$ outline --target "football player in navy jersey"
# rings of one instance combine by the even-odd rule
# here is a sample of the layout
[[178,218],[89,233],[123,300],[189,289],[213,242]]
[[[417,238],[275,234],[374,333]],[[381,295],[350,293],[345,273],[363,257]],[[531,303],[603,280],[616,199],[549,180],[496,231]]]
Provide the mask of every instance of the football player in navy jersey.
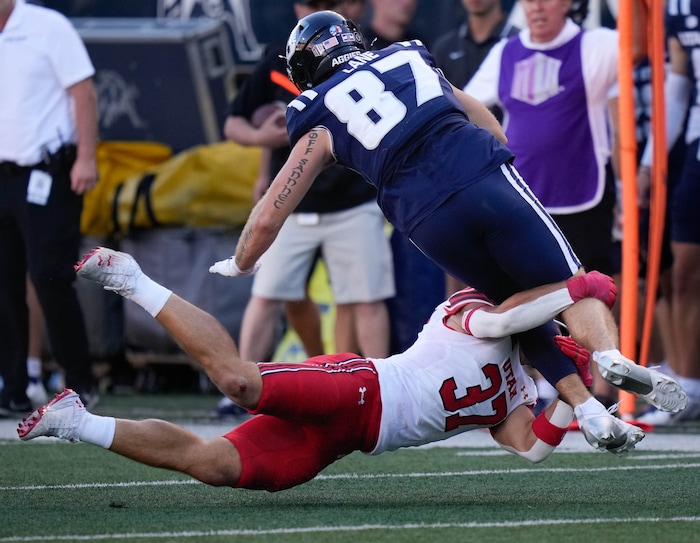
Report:
[[[484,105],[450,84],[435,67],[432,57],[420,41],[399,42],[379,51],[367,51],[357,25],[332,11],[321,11],[301,19],[292,31],[286,47],[287,72],[302,94],[288,105],[287,120],[292,152],[264,197],[254,208],[240,238],[234,257],[213,264],[211,271],[231,276],[254,273],[258,260],[275,238],[278,230],[322,170],[335,162],[357,171],[378,190],[378,202],[388,220],[428,256],[450,274],[500,302],[517,292],[584,273],[579,261],[562,234],[510,162],[513,158],[500,125]],[[619,352],[616,326],[612,314],[600,300],[588,299],[565,310],[561,315],[573,337],[592,352],[603,377],[614,385],[636,394],[663,411],[678,412],[686,406],[686,393],[672,378],[637,365]],[[589,397],[576,371],[574,363],[557,349],[552,338],[558,333],[553,320],[519,336],[526,358],[574,407]]]

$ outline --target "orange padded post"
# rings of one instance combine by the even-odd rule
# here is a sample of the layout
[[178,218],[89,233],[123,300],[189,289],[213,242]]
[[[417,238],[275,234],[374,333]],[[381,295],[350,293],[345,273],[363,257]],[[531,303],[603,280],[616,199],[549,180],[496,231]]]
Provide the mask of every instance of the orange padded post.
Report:
[[[636,148],[633,79],[633,0],[620,0],[617,24],[620,42],[619,69],[620,168],[621,172],[623,209],[622,272],[620,324],[620,351],[630,359],[636,359],[637,321],[637,311],[638,305],[637,294],[639,259],[639,244],[638,227],[639,223],[636,175]],[[634,395],[620,392],[620,415],[628,417],[634,413]]]
[[662,2],[652,1],[648,18],[649,26],[649,49],[648,53],[652,69],[652,104],[651,127],[654,145],[653,152],[650,204],[649,244],[648,248],[645,315],[640,351],[639,364],[647,365],[649,346],[651,339],[659,276],[659,271],[665,222],[667,195],[667,154],[664,89],[665,69],[665,51],[664,10]]

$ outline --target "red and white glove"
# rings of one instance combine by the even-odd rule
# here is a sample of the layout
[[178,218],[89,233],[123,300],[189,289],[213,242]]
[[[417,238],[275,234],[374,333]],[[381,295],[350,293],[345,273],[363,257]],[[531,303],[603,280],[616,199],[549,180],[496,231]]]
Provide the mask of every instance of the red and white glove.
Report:
[[593,385],[593,378],[590,372],[590,363],[591,353],[586,349],[578,344],[574,339],[569,336],[556,335],[554,338],[557,345],[563,354],[567,356],[573,360],[577,368],[579,374],[584,384],[588,389]]
[[574,277],[566,281],[566,286],[573,301],[576,302],[582,299],[591,297],[596,298],[602,301],[610,308],[612,308],[616,300],[618,290],[612,278],[597,271],[592,271],[585,274]]

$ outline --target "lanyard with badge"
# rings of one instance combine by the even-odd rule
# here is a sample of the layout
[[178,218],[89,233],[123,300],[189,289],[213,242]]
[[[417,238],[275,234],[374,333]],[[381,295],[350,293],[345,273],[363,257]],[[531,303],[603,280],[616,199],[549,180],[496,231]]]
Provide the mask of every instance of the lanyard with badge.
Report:
[[[27,189],[27,202],[38,205],[44,206],[47,204],[50,194],[53,181],[51,174],[46,171],[38,169],[32,169],[29,179]],[[48,167],[49,161],[49,156],[46,149],[42,147],[42,153],[44,162]]]

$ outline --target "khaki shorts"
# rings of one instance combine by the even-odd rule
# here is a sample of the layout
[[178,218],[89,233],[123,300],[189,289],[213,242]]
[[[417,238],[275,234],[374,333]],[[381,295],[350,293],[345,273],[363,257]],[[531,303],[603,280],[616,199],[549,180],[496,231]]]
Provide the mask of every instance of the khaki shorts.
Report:
[[317,214],[294,213],[287,219],[273,244],[261,258],[261,266],[254,278],[252,290],[254,295],[271,300],[302,300],[306,295],[307,283],[319,249],[327,267],[335,303],[343,304],[378,301],[393,297],[395,293],[392,252],[388,238],[384,229],[385,221],[383,214],[375,202],[369,202],[346,210],[337,212]]

